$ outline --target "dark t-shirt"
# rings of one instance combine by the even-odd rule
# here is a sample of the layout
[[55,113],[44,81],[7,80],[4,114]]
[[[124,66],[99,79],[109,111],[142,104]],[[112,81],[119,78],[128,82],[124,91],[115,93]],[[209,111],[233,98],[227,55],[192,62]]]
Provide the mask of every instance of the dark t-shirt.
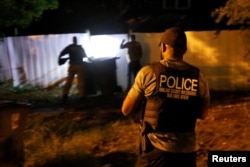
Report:
[[82,46],[80,45],[70,44],[72,45],[67,46],[61,53],[60,55],[62,56],[66,54],[69,54],[69,58],[70,62],[68,63],[73,64],[79,64],[83,62],[83,58],[86,57],[86,54]]
[[130,41],[132,42],[128,42],[122,46],[124,47],[122,48],[128,48],[128,52],[130,60],[131,61],[139,61],[141,59],[142,55],[142,49],[140,43],[136,41]]

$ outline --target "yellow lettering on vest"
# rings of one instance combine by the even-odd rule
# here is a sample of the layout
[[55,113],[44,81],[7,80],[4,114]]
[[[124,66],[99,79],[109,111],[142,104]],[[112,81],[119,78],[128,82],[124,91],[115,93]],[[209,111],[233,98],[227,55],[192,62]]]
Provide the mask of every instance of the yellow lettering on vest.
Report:
[[191,91],[197,91],[197,90],[198,84],[197,86],[198,80],[194,79],[192,81],[192,86]]
[[172,76],[171,76],[167,78],[167,84],[168,88],[174,88],[175,86],[175,78]]
[[[189,79],[184,80],[183,84],[184,82],[184,86],[185,90],[191,90],[191,83],[192,83],[191,79],[187,78]],[[188,88],[188,84],[189,82],[190,86]]]
[[196,79],[186,78],[182,77],[182,78],[172,76],[160,75],[160,88],[162,90],[161,88],[165,88],[181,90],[192,91],[197,91],[198,84],[198,80]]
[[173,94],[169,93],[167,93],[167,97],[170,98],[174,97],[173,96]]
[[162,87],[162,83],[166,82],[167,81],[167,77],[164,75],[160,75],[160,87]]
[[[178,89],[182,89],[183,87],[183,82],[182,80],[179,86],[179,77],[176,77],[176,87],[174,88]],[[183,81],[183,78],[182,79]]]

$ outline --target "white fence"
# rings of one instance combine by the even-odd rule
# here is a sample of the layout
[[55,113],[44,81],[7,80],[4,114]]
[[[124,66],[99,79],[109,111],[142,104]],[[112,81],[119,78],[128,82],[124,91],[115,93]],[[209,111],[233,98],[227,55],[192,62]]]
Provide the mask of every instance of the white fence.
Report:
[[[67,64],[58,67],[57,59],[60,52],[63,48],[72,42],[72,37],[77,36],[79,43],[83,45],[88,56],[96,58],[101,57],[118,57],[116,64],[117,83],[125,90],[127,81],[127,54],[126,49],[119,49],[120,43],[123,39],[127,39],[127,34],[103,35],[92,36],[88,33],[79,33],[75,34],[56,34],[33,36],[6,37],[0,45],[0,79],[4,81],[8,80],[12,80],[15,86],[20,85],[24,83],[46,87],[66,76],[67,72]],[[246,55],[249,50],[249,42],[246,37],[246,33],[239,30],[232,31],[222,31],[219,35],[215,35],[215,31],[190,31],[186,32],[188,41],[188,50],[185,56],[185,60],[190,63],[199,67],[207,76],[211,90],[250,90],[250,55]],[[137,36],[137,40],[142,43],[143,51],[143,55],[142,64],[145,65],[151,62],[158,61],[160,56],[158,44],[162,33],[133,33]]]

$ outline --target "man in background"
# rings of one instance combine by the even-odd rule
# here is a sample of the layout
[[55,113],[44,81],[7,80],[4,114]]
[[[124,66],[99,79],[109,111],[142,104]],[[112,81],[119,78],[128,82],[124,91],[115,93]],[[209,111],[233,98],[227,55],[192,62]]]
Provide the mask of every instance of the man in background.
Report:
[[128,50],[129,60],[130,62],[128,63],[127,84],[127,90],[129,90],[131,86],[132,81],[134,81],[134,79],[137,74],[137,73],[141,68],[140,59],[141,61],[142,54],[142,50],[141,45],[137,40],[136,42],[136,37],[133,33],[131,36],[131,41],[125,43],[125,40],[122,41],[120,45],[121,50],[122,49],[127,48]]
[[[61,52],[58,58],[58,62],[60,66],[61,65],[65,63],[65,60],[63,63],[63,60],[69,59],[69,63],[68,74],[67,78],[66,83],[64,86],[62,96],[62,100],[63,102],[67,101],[70,88],[71,88],[72,82],[76,74],[77,76],[77,86],[80,98],[81,99],[83,99],[85,95],[85,85],[84,76],[85,78],[84,69],[84,65],[83,58],[86,57],[87,57],[84,48],[80,45],[78,45],[76,36],[74,36],[73,39],[73,43],[64,48]],[[68,54],[70,56],[69,57],[65,59],[63,56]]]
[[[187,41],[185,32],[176,26],[168,29],[164,32],[159,45],[162,58],[159,62],[153,63],[142,68],[138,73],[132,86],[124,100],[121,108],[123,115],[127,116],[139,110],[143,102],[145,105],[143,111],[140,136],[140,154],[137,161],[136,166],[140,167],[196,167],[196,153],[198,148],[196,144],[195,128],[197,119],[203,119],[207,116],[210,100],[210,96],[208,84],[204,74],[198,68],[191,65],[183,60],[183,56],[187,49],[186,45]],[[158,52],[154,55],[158,56]]]

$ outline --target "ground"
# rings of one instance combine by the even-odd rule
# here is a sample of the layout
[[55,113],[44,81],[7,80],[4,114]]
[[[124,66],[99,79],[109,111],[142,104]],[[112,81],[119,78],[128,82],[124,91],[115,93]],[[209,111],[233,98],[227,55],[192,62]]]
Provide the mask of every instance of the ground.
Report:
[[201,166],[201,167],[206,166],[207,155],[207,151],[213,151],[217,150],[222,151],[238,151],[243,150],[250,151],[250,98],[249,94],[245,94],[235,92],[232,94],[223,92],[225,93],[212,94],[211,110],[207,119],[197,122],[197,131],[198,141],[200,146],[200,150],[198,153],[198,167]]
[[[230,150],[234,151],[241,150],[245,150],[250,151],[250,92],[231,92],[211,91],[211,108],[208,117],[204,120],[198,120],[196,129],[197,135],[197,141],[200,147],[197,158],[198,167],[207,167],[207,155],[208,151],[218,150],[223,151]],[[32,112],[41,112],[51,114],[51,111],[55,110],[62,111],[71,117],[70,118],[84,121],[85,128],[95,125],[102,126],[106,123],[116,119],[129,119],[122,116],[120,112],[120,109],[125,93],[118,93],[106,96],[93,96],[89,97],[83,101],[78,101],[77,97],[71,96],[67,105],[66,103],[62,104],[60,101],[60,96],[54,92],[49,90],[35,90],[33,94],[32,91],[23,91],[12,89],[12,95],[8,92],[2,89],[0,93],[0,100],[6,100],[19,101],[24,99],[33,105]],[[135,155],[130,152],[125,153],[122,149],[122,145],[133,145],[137,137],[131,138],[131,136],[137,135],[137,128],[129,129],[129,136],[124,136],[128,132],[110,137],[110,139],[94,148],[93,156],[102,160],[104,166],[120,167],[127,166],[126,163],[130,162],[132,165],[135,160]],[[132,116],[133,124],[138,124],[139,119],[139,115]]]

